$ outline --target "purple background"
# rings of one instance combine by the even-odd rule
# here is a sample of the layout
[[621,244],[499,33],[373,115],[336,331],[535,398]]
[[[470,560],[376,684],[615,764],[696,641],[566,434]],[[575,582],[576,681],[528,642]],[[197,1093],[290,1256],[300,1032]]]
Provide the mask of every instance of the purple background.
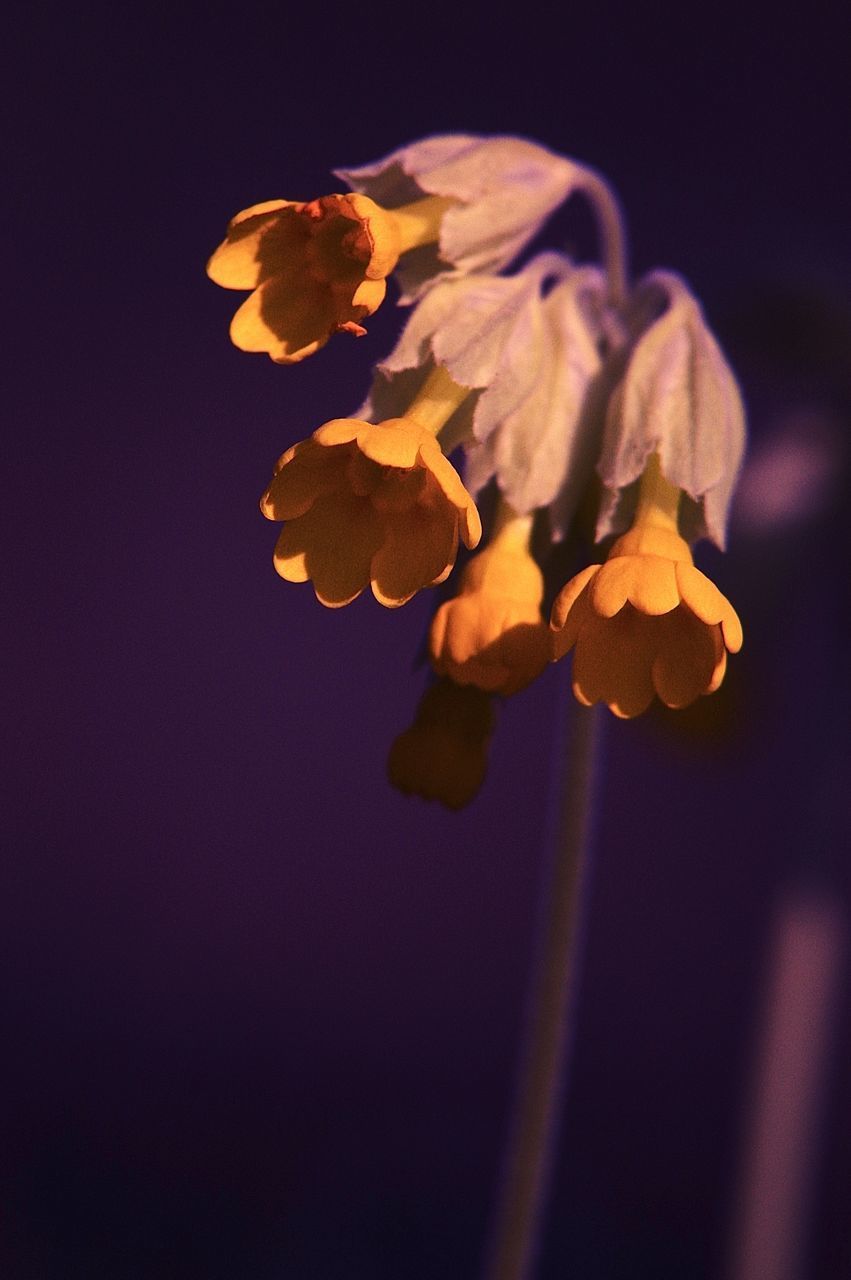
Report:
[[[571,713],[564,663],[503,709],[482,794],[460,815],[397,796],[383,778],[387,747],[412,716],[424,679],[413,664],[431,613],[427,592],[396,613],[365,600],[334,614],[272,571],[273,530],[255,503],[284,447],[361,402],[372,362],[391,347],[402,313],[385,306],[362,341],[336,340],[317,358],[291,370],[235,351],[225,337],[235,298],[207,282],[202,266],[235,210],[268,197],[308,198],[334,189],[333,166],[366,162],[415,137],[451,130],[522,133],[602,169],[624,200],[636,272],[665,264],[689,278],[743,382],[757,448],[816,441],[826,477],[799,514],[760,523],[758,500],[734,522],[730,554],[699,559],[741,610],[747,641],[722,692],[689,712],[608,725],[588,945],[542,1280],[700,1280],[721,1275],[761,976],[774,902],[789,885],[804,884],[848,906],[848,779],[847,432],[850,406],[846,47],[835,22],[707,13],[672,23],[637,7],[567,7],[561,32],[532,4],[516,11],[256,5],[156,16],[152,6],[22,10],[3,87],[14,181],[6,205],[6,478],[2,507],[5,616],[2,945],[4,1065],[0,1272],[11,1280],[173,1277],[177,1280],[407,1280],[476,1275],[505,1130],[539,889],[557,720]],[[848,990],[844,987],[825,1099],[808,1275],[818,1280],[851,1276]],[[588,216],[571,207],[553,221],[547,243],[594,249]]]

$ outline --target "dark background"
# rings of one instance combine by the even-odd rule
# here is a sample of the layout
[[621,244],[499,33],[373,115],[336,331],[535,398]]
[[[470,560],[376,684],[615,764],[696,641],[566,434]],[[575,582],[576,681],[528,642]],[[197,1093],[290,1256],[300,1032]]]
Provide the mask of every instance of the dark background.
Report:
[[[4,627],[2,834],[3,1116],[0,1273],[9,1280],[339,1280],[476,1276],[507,1119],[545,841],[556,724],[572,712],[564,663],[503,709],[484,789],[460,815],[394,794],[383,777],[388,744],[409,722],[425,679],[413,664],[431,613],[428,592],[394,613],[365,598],[333,614],[271,569],[275,532],[255,506],[279,452],[362,400],[372,362],[390,349],[403,314],[386,305],[361,341],[336,340],[318,358],[288,369],[230,347],[226,328],[237,298],[206,281],[202,267],[235,211],[263,198],[308,198],[335,189],[331,168],[367,162],[416,137],[452,130],[527,135],[603,170],[624,201],[636,272],[667,265],[689,279],[743,382],[754,446],[728,554],[698,557],[743,615],[747,642],[722,692],[690,712],[608,723],[587,945],[571,1076],[541,1278],[696,1280],[722,1275],[771,920],[783,895],[815,891],[844,917],[849,898],[847,494],[850,348],[847,64],[837,5],[776,10],[565,5],[557,21],[542,7],[181,6],[169,17],[146,5],[13,10],[2,87],[9,183],[5,206]],[[824,1280],[851,1276],[848,988],[842,987],[824,1088],[807,1277]],[[548,242],[594,251],[588,215],[570,206],[549,228]]]

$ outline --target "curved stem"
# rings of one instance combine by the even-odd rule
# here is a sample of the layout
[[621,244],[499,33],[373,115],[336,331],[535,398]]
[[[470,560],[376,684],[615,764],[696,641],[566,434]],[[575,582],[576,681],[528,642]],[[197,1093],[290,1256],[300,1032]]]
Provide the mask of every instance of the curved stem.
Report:
[[597,220],[601,242],[601,247],[608,283],[608,301],[618,309],[625,304],[628,290],[628,273],[626,240],[624,224],[617,198],[608,183],[595,170],[583,168],[578,188],[586,195],[593,207]]
[[533,974],[514,1114],[485,1276],[487,1280],[530,1280],[538,1252],[558,1132],[583,938],[583,908],[587,903],[588,859],[594,796],[594,774],[603,710],[574,707],[573,735],[559,754],[560,774],[563,780],[555,837],[541,911],[538,958]]

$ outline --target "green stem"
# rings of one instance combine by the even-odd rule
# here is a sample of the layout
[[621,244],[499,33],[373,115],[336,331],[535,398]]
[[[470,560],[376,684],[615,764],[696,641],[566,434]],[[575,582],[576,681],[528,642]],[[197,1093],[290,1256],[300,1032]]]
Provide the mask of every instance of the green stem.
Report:
[[557,1140],[576,991],[581,965],[583,907],[587,906],[588,855],[594,799],[594,776],[603,710],[598,707],[588,709],[575,705],[573,731],[561,756],[562,787],[556,833],[541,914],[538,958],[533,975],[514,1114],[486,1271],[486,1280],[531,1280],[538,1253]]

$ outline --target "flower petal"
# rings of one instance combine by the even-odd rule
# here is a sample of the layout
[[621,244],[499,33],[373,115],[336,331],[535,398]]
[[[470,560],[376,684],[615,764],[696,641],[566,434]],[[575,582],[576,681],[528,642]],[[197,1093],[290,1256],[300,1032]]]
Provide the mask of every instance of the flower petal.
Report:
[[357,418],[332,419],[319,427],[313,434],[313,439],[323,447],[327,447],[349,443],[357,439],[359,433],[370,427],[371,424]]
[[602,619],[592,614],[589,620],[581,629],[573,659],[573,690],[578,699],[588,706],[602,700],[619,718],[631,718],[644,712],[652,701],[654,694],[651,672],[657,619],[645,617],[628,605],[612,619]]
[[236,312],[230,327],[230,336],[236,347],[249,352],[267,352],[277,363],[295,363],[312,354],[327,342],[336,325],[335,305],[331,293],[308,276],[290,275],[265,280],[249,297]]
[[411,469],[416,465],[421,441],[428,434],[408,419],[400,418],[389,420],[378,425],[367,424],[358,436],[358,447],[364,455],[380,465],[406,469]]
[[680,708],[690,705],[700,696],[709,691],[716,674],[719,660],[719,646],[723,652],[719,627],[708,626],[687,609],[681,609],[659,621],[658,648],[652,667],[653,684],[662,702],[672,708]]
[[602,617],[613,617],[628,602],[641,612],[651,616],[666,613],[677,607],[680,601],[673,564],[668,560],[654,556],[627,556],[611,557],[603,566],[589,591],[590,601],[596,613]]
[[[207,265],[207,275],[216,283],[225,288],[238,289],[253,289],[300,253],[304,244],[305,234],[298,224],[297,211],[301,206],[291,201],[275,200],[255,205],[236,215],[229,225],[226,239],[214,252]],[[292,215],[282,214],[287,209],[295,211]]]
[[481,520],[476,506],[454,467],[444,455],[437,441],[428,438],[420,448],[419,455],[421,463],[426,466],[445,496],[458,512],[460,520],[460,531],[465,544],[470,549],[474,549],[478,544],[482,535]]
[[381,306],[386,294],[386,281],[382,279],[375,280],[365,279],[359,284],[351,298],[350,308],[359,319],[372,314]]
[[[568,617],[575,603],[588,584],[600,570],[602,566],[598,564],[592,564],[573,577],[561,590],[553,603],[551,615],[551,629],[560,630],[565,627]],[[572,647],[573,639],[567,647]]]
[[319,497],[329,493],[344,482],[346,460],[340,450],[324,448],[311,438],[299,443],[285,454],[268,488],[260,500],[260,510],[269,520],[293,520],[306,513]]
[[743,642],[743,634],[740,620],[734,608],[715,584],[693,565],[677,564],[676,569],[677,580],[682,600],[699,619],[708,624],[721,624],[727,649],[733,653],[738,652]]
[[[634,557],[633,568],[633,575],[628,598],[630,603],[642,613],[651,617],[668,613],[679,605],[680,598],[674,566],[672,562],[655,556]],[[614,566],[617,560],[608,562]]]
[[457,517],[453,510],[445,506],[441,510],[419,504],[402,513],[386,513],[383,518],[383,541],[372,558],[371,573],[373,595],[385,607],[397,607],[407,602],[417,591],[431,584],[454,562],[457,548]]
[[317,598],[328,607],[339,607],[349,603],[358,596],[368,583],[370,561],[381,541],[381,524],[368,499],[343,492],[319,498],[306,514],[284,525],[275,552],[275,566],[279,574],[290,582],[312,580]]

